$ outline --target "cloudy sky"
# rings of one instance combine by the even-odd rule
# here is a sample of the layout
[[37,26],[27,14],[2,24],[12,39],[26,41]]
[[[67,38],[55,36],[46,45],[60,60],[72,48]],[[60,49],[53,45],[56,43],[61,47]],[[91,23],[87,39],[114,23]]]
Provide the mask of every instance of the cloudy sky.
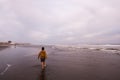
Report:
[[0,0],[0,41],[6,41],[11,40],[15,42],[22,42],[49,44],[120,44],[120,0]]

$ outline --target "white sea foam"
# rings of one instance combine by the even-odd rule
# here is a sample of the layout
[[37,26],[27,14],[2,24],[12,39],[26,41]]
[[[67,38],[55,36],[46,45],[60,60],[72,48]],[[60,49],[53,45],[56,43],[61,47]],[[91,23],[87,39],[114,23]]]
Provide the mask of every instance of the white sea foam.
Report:
[[7,64],[7,66],[4,71],[0,73],[0,75],[4,75],[5,73],[9,68],[10,67],[12,66],[9,64]]
[[76,48],[79,49],[84,49],[97,50],[109,52],[120,52],[120,45],[114,45],[106,44],[104,45],[57,45],[53,48],[62,49],[67,48],[69,50],[76,50]]

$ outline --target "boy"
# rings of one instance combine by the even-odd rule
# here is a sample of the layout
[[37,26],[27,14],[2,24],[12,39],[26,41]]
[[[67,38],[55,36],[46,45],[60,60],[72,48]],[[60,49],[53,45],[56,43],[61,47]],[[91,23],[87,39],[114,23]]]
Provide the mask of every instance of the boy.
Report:
[[41,48],[43,49],[39,52],[38,56],[38,60],[40,57],[41,61],[41,66],[43,70],[46,66],[46,62],[45,61],[47,57],[47,54],[45,50],[44,51],[44,47]]

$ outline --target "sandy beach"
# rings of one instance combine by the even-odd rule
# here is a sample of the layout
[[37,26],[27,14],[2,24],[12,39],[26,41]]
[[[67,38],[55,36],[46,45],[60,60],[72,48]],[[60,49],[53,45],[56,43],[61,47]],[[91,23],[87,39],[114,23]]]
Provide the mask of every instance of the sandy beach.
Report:
[[77,80],[75,79],[80,80],[120,80],[120,56],[120,46],[87,46],[82,47],[78,46],[45,46],[48,56],[47,62],[47,66],[45,70],[43,71],[42,72],[40,62],[37,58],[38,52],[40,51],[41,47],[16,47],[16,49],[13,45],[13,47],[4,49],[5,50],[0,51],[0,80]]

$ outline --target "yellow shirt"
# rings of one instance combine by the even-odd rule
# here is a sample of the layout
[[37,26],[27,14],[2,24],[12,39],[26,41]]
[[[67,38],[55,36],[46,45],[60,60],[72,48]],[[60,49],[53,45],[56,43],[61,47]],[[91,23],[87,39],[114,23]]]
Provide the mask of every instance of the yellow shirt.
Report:
[[47,55],[45,50],[41,50],[43,51],[40,51],[39,55],[38,53],[38,58],[47,58]]

